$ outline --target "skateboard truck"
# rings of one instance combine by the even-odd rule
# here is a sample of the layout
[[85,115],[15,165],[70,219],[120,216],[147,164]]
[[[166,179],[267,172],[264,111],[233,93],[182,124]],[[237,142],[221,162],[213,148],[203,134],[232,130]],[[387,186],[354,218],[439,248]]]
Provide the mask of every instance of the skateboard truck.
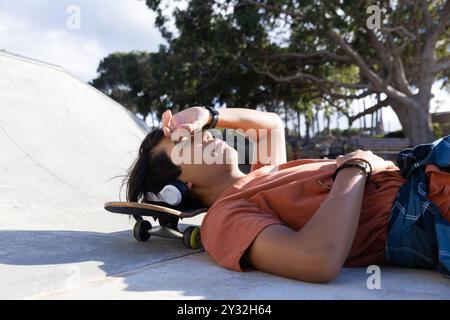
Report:
[[[147,241],[153,236],[174,239],[181,239],[186,247],[190,249],[201,249],[200,228],[197,226],[189,226],[182,231],[178,227],[179,220],[185,218],[190,218],[207,211],[207,208],[193,209],[184,209],[183,211],[150,203],[130,202],[107,202],[104,206],[107,211],[120,214],[125,214],[133,216],[136,222],[133,228],[133,237],[139,241]],[[159,222],[159,226],[152,226],[151,222],[142,217],[148,216]]]

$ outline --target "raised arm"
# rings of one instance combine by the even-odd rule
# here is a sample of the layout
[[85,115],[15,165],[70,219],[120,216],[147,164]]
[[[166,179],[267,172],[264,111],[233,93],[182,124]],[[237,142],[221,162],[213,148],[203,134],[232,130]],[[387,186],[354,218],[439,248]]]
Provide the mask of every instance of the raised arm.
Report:
[[[284,128],[283,124],[280,118],[277,114],[249,109],[231,108],[233,109],[219,109],[219,116],[218,127],[237,129],[241,129],[243,134],[251,140],[258,145],[256,162],[265,164],[278,165],[286,162],[286,146]],[[264,156],[268,157],[267,162]]]
[[[258,145],[262,149],[262,156],[268,155],[269,163],[261,160],[259,151],[257,154],[257,162],[267,164],[278,165],[286,162],[286,150],[284,128],[283,124],[280,118],[277,114],[273,113],[241,108],[218,108],[219,116],[217,127],[222,128],[241,129],[243,134]],[[163,125],[166,136],[170,136],[171,132],[178,128],[186,129],[192,132],[199,130],[205,125],[210,123],[212,120],[210,113],[206,109],[199,107],[191,107],[180,112],[172,116],[169,109],[163,115]]]

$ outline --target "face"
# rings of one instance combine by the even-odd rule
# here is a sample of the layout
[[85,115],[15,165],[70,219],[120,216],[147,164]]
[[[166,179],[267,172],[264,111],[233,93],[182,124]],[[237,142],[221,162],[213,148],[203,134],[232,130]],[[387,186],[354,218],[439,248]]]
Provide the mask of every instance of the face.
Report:
[[180,135],[176,130],[170,138],[166,137],[153,149],[157,152],[165,152],[175,165],[182,167],[182,173],[179,179],[185,182],[190,182],[194,185],[208,186],[213,181],[210,177],[220,178],[220,176],[238,168],[238,158],[237,151],[222,140],[214,137],[208,131],[196,133],[192,135],[185,133]]

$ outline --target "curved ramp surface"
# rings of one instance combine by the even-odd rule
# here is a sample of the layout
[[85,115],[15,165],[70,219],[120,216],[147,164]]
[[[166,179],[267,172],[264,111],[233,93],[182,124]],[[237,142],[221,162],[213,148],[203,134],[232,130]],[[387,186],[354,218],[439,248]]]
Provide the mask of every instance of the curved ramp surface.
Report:
[[[368,290],[366,269],[347,269],[334,283],[327,285],[314,285],[290,280],[258,272],[236,273],[218,267],[206,254],[187,250],[179,242],[165,239],[152,239],[147,243],[137,243],[129,233],[133,223],[126,217],[107,213],[103,208],[103,202],[118,200],[121,178],[112,179],[123,174],[135,158],[138,147],[146,132],[137,119],[121,106],[93,88],[71,76],[59,67],[6,53],[0,53],[0,166],[2,170],[0,181],[0,299],[44,298],[107,299],[147,298],[154,299],[175,298],[190,299],[335,299],[450,298],[449,281],[434,272],[390,268],[381,270],[381,289]],[[195,222],[200,223],[201,216]]]

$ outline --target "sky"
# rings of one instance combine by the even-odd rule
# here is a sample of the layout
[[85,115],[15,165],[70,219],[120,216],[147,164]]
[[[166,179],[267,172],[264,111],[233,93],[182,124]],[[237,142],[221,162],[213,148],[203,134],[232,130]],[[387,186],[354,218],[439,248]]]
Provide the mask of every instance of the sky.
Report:
[[[114,52],[120,51],[125,52],[136,50],[156,51],[164,41],[154,24],[155,14],[148,8],[143,0],[27,0],[0,0],[0,49],[27,57],[59,65],[80,79],[87,82],[96,77],[98,65],[103,58]],[[450,96],[448,92],[439,90],[438,84],[432,89],[435,97],[432,101],[431,106],[432,111],[450,111]],[[390,108],[384,108],[383,116],[385,127],[393,131],[401,128],[397,118]],[[342,118],[338,126],[346,128],[346,121]],[[354,104],[355,113],[358,106]]]
[[[100,60],[112,52],[138,50],[156,51],[163,40],[159,32],[154,25],[155,14],[147,7],[144,1],[134,0],[69,0],[17,0],[13,1],[0,0],[0,48],[10,52],[61,66],[77,77],[84,81],[91,81],[95,76]],[[77,11],[69,10],[73,5],[77,6],[80,19],[79,27],[74,21]]]

